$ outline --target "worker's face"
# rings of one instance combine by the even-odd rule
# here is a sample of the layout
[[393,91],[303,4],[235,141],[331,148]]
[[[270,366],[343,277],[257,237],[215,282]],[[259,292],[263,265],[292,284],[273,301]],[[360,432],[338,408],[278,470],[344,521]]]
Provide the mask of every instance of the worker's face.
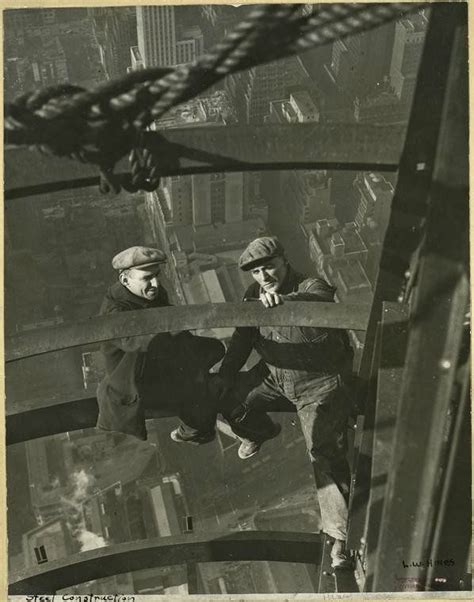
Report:
[[280,256],[269,259],[263,263],[251,269],[251,274],[263,290],[265,292],[274,293],[278,292],[286,276],[288,269],[288,264],[285,258]]
[[120,281],[127,289],[135,295],[149,300],[153,300],[158,296],[160,266],[150,266],[149,268],[141,269],[131,268],[120,275]]

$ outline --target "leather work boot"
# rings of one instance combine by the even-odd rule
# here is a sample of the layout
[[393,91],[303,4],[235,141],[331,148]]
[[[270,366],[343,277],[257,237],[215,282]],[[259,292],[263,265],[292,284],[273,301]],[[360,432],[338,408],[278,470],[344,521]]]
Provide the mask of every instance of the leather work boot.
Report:
[[181,443],[187,443],[193,445],[200,445],[208,443],[214,440],[216,435],[215,431],[207,434],[198,436],[194,438],[183,436],[179,428],[173,430],[170,434],[171,439],[176,442]]
[[241,438],[241,444],[238,450],[238,454],[239,458],[244,460],[249,458],[257,454],[261,447],[264,442],[273,438],[279,435],[281,431],[281,425],[278,423],[274,423],[273,429],[265,438],[258,441],[253,441],[246,439]]
[[352,560],[348,554],[347,554],[345,541],[336,539],[334,542],[331,552],[332,563],[331,564],[332,568],[337,569],[349,569],[353,568]]

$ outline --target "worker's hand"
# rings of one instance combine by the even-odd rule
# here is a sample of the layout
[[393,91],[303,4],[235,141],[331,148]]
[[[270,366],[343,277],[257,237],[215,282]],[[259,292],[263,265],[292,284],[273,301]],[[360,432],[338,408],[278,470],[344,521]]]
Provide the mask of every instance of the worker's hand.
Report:
[[268,308],[283,304],[283,296],[276,293],[266,292],[262,292],[259,297],[260,300],[265,307]]

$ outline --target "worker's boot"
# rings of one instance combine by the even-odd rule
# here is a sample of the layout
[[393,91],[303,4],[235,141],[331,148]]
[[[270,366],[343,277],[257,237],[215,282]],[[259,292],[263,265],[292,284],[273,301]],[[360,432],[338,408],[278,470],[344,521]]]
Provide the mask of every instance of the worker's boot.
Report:
[[281,431],[281,425],[278,423],[274,423],[273,428],[264,438],[260,438],[256,441],[251,440],[243,438],[240,438],[241,444],[238,450],[238,454],[239,458],[244,459],[248,459],[258,453],[261,447],[264,442],[273,438],[279,435]]
[[349,569],[353,568],[352,560],[348,554],[346,548],[346,544],[344,540],[335,539],[331,552],[332,563],[331,564],[332,568],[337,569]]
[[216,435],[215,431],[208,433],[197,435],[190,436],[186,435],[181,432],[180,427],[178,427],[170,433],[170,436],[173,441],[180,443],[187,443],[193,445],[200,445],[208,443],[214,440]]

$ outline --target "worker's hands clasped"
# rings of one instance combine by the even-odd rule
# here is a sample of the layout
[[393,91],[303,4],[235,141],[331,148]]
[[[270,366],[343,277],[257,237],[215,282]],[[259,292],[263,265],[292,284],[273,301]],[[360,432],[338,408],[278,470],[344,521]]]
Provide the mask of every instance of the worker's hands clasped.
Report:
[[267,308],[275,307],[279,305],[283,304],[284,300],[283,296],[277,293],[267,292],[262,292],[259,297],[259,299],[263,305]]

